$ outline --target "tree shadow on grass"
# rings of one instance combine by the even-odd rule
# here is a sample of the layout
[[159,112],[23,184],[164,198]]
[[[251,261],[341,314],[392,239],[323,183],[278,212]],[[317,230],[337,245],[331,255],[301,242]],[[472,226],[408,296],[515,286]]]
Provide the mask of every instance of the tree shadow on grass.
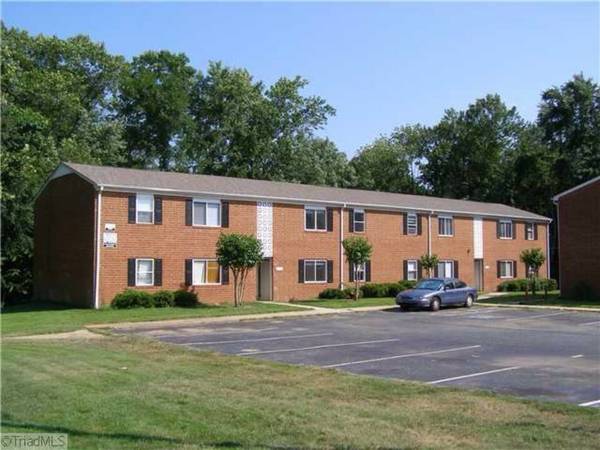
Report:
[[73,305],[64,303],[26,300],[10,301],[4,305],[1,310],[2,314],[44,311],[73,310],[79,310],[90,309]]

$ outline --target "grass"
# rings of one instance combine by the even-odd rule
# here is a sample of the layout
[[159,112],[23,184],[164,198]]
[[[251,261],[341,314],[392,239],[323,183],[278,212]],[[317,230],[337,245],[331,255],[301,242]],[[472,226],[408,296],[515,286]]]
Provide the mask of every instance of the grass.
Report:
[[528,305],[551,306],[580,307],[600,309],[600,299],[594,300],[583,300],[562,298],[557,290],[548,293],[547,299],[543,294],[529,295],[527,298],[523,292],[512,292],[504,295],[483,300],[481,300],[481,303],[497,304],[513,304]]
[[380,379],[309,367],[296,366],[179,348],[140,338],[108,337],[92,341],[4,341],[2,348],[2,432],[69,432],[69,448],[135,449],[192,448],[377,448],[574,448],[583,449],[600,448],[600,411],[565,404],[528,401],[483,392],[434,387],[416,383]]
[[298,310],[298,307],[261,303],[249,303],[237,308],[230,305],[208,306],[201,306],[194,308],[183,308],[179,307],[161,308],[112,309],[108,307],[99,310],[87,309],[81,309],[54,304],[42,303],[22,303],[11,306],[5,306],[2,310],[1,319],[1,326],[2,336],[65,332],[80,329],[86,325],[130,321],[149,321],[173,319],[211,317],[234,315],[267,313]]
[[394,298],[390,297],[384,298],[362,298],[357,301],[350,299],[319,299],[299,301],[293,301],[292,303],[302,304],[312,306],[328,308],[352,308],[370,306],[383,306],[387,305],[391,306],[395,306]]

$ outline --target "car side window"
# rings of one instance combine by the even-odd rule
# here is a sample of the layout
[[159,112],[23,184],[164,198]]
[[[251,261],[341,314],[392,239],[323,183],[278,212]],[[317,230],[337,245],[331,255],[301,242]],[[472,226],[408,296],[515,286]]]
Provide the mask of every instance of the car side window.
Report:
[[444,289],[448,290],[454,289],[454,286],[452,282],[448,282],[450,283],[445,283]]
[[466,283],[462,282],[464,281],[459,281],[456,283],[456,287],[457,289],[461,288],[465,288],[466,287]]

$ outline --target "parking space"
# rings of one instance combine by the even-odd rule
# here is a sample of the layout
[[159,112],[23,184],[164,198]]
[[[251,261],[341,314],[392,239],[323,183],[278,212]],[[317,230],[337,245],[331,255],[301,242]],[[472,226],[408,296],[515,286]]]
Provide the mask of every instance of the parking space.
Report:
[[383,377],[423,381],[433,385],[485,389],[532,398],[563,401],[600,408],[600,314],[593,313],[529,310],[486,307],[477,307],[470,309],[446,309],[436,313],[424,311],[402,313],[396,310],[291,318],[284,320],[256,320],[225,324],[122,329],[114,330],[121,333],[134,333],[199,350],[211,350],[243,357],[254,357],[296,364],[309,365]]

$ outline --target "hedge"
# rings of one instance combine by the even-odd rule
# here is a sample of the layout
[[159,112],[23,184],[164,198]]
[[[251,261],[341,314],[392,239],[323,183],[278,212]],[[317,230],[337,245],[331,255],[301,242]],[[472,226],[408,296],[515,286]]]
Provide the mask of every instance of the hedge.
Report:
[[115,296],[111,303],[111,307],[117,309],[123,309],[138,308],[142,307],[146,308],[150,308],[154,306],[153,296],[150,293],[128,289]]
[[529,279],[514,279],[501,282],[498,286],[497,290],[500,292],[513,292],[522,291],[531,290],[535,287],[535,291],[543,291],[544,289],[551,290],[557,290],[557,281],[553,279],[539,278],[534,278],[533,282]]
[[157,308],[177,306],[184,307],[195,307],[198,303],[197,293],[182,290],[173,292],[174,291],[162,290],[158,291],[152,294],[147,292],[128,289],[115,296],[111,303],[111,307],[116,309],[147,308],[157,307]]

